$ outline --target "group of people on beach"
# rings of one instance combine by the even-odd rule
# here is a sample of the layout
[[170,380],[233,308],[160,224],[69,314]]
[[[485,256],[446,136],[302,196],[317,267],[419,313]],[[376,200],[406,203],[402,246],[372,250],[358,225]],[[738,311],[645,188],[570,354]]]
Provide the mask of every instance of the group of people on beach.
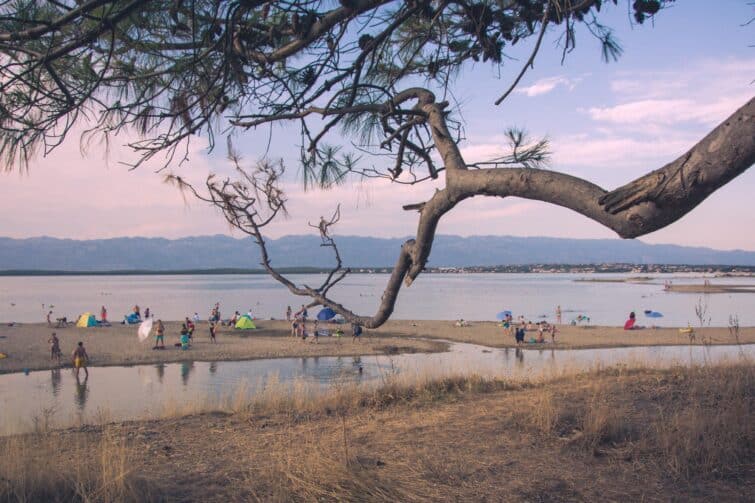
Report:
[[[294,314],[290,305],[286,310],[286,318],[291,324],[291,336],[298,338],[305,342],[311,336],[311,342],[318,343],[320,336],[333,336],[338,340],[345,335],[344,331],[340,324],[336,324],[335,328],[332,333],[329,329],[320,329],[320,320],[316,319],[312,322],[311,330],[308,330],[307,325],[309,314],[306,306],[302,304],[300,309]],[[351,327],[352,340],[355,341],[359,339],[363,331],[361,325],[352,322]]]

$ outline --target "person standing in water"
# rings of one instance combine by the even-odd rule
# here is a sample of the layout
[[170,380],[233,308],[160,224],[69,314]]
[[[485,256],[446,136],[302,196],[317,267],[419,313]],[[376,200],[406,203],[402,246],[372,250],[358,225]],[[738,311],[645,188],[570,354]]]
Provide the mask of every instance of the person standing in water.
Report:
[[75,374],[77,379],[79,378],[79,371],[82,367],[85,372],[85,378],[88,378],[88,372],[87,367],[88,355],[83,345],[83,342],[79,341],[77,346],[72,354],[73,366],[75,370]]

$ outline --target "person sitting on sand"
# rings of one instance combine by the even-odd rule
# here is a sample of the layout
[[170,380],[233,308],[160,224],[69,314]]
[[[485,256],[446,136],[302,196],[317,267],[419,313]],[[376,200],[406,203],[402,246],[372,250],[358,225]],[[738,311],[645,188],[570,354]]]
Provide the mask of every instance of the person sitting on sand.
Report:
[[468,327],[469,325],[470,324],[463,319],[459,319],[455,324],[456,327]]
[[72,354],[73,366],[75,370],[75,373],[77,380],[79,376],[79,371],[82,367],[84,369],[86,378],[88,378],[87,361],[88,363],[88,355],[83,345],[83,342],[79,341],[77,346]]
[[624,330],[633,330],[645,328],[642,326],[636,325],[636,316],[634,311],[633,311],[631,312],[630,312],[628,320],[625,322],[624,326]]
[[57,360],[59,365],[60,365],[62,354],[59,343],[59,340],[54,331],[48,341],[50,345],[51,353],[51,360]]
[[164,349],[165,348],[164,337],[164,333],[165,329],[162,321],[159,318],[156,323],[156,334],[155,349],[160,347]]

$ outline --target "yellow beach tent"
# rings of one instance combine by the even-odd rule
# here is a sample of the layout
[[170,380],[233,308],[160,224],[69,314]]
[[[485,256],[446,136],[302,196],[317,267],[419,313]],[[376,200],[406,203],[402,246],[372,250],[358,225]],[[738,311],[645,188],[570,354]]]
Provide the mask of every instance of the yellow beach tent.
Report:
[[256,329],[256,326],[251,318],[247,315],[240,316],[235,325],[235,329]]
[[84,328],[88,327],[97,326],[97,323],[94,315],[88,312],[81,315],[78,320],[76,324],[77,327]]

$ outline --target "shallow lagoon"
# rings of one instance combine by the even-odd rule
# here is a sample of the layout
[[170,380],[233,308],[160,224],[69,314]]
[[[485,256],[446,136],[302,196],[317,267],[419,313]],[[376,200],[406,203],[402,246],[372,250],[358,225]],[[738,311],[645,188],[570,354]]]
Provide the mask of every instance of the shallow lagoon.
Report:
[[250,398],[271,383],[281,387],[280,392],[297,387],[313,394],[348,382],[363,386],[376,386],[391,375],[428,377],[460,373],[523,379],[594,369],[598,366],[635,365],[662,367],[730,361],[755,357],[755,345],[733,346],[666,346],[575,350],[541,349],[492,349],[477,345],[456,343],[445,353],[386,356],[293,358],[213,362],[189,362],[132,366],[91,367],[89,380],[76,380],[70,369],[0,375],[0,418],[3,434],[33,430],[36,421],[50,420],[51,426],[60,427],[105,421],[159,417],[168,411],[197,410],[197,405],[213,408],[232,400]]

